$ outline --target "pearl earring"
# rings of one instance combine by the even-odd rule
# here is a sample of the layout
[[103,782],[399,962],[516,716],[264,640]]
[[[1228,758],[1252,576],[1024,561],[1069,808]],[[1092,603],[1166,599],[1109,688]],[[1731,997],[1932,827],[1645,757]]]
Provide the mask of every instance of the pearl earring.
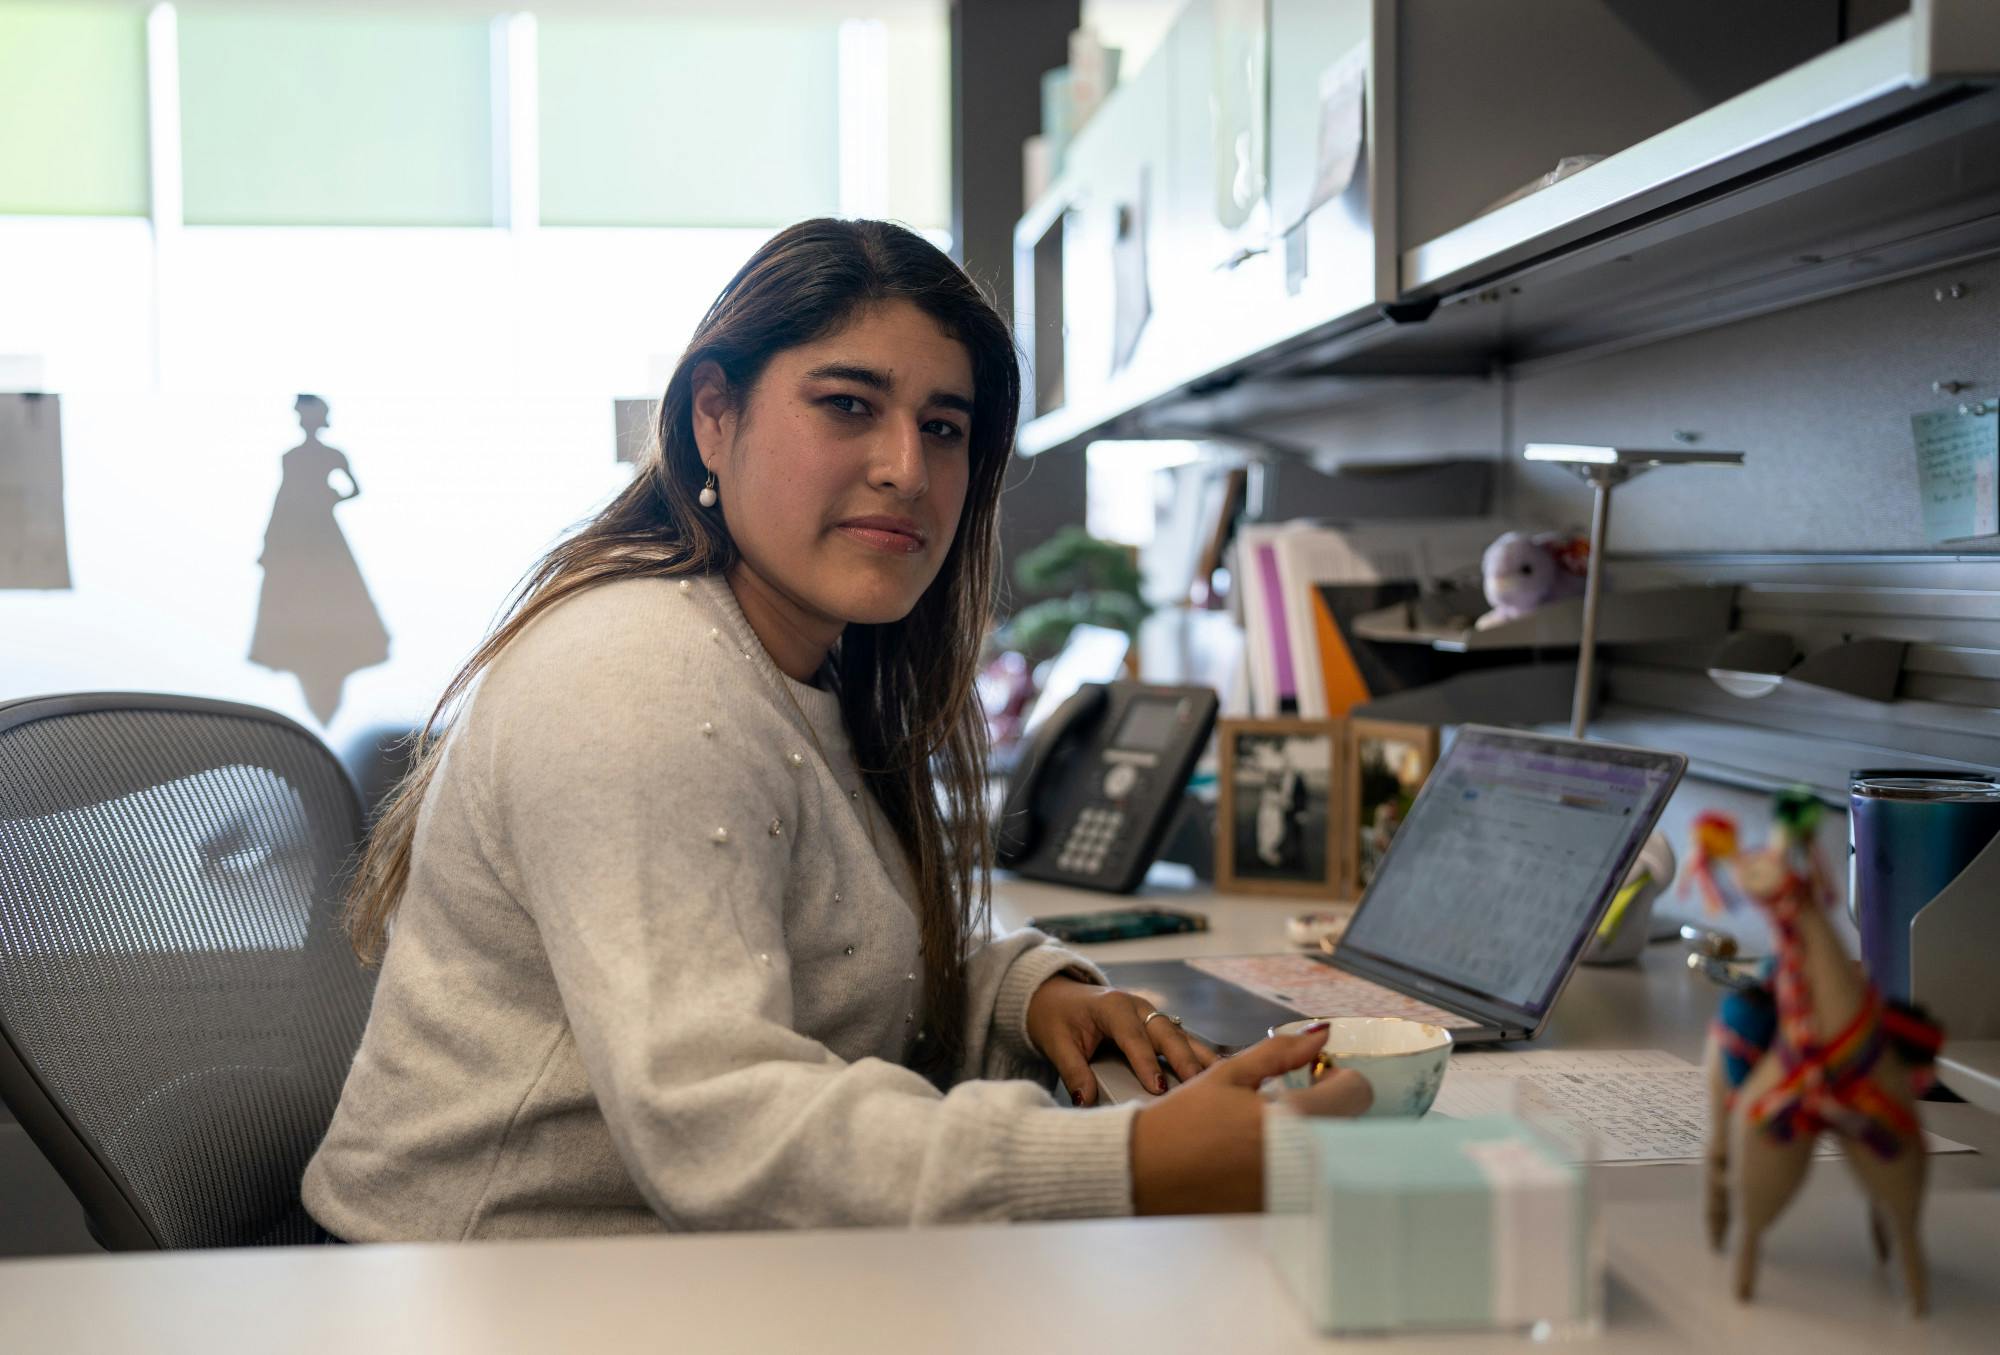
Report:
[[714,474],[710,472],[706,483],[701,490],[698,496],[698,501],[703,508],[713,508],[718,500],[717,484]]

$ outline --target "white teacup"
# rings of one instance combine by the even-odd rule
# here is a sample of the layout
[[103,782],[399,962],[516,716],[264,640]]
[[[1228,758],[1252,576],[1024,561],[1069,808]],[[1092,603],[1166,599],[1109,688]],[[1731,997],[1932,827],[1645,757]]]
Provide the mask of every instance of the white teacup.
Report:
[[[1319,1074],[1333,1067],[1355,1069],[1369,1083],[1374,1097],[1366,1116],[1421,1116],[1429,1110],[1441,1084],[1453,1042],[1450,1032],[1441,1026],[1395,1017],[1340,1017],[1327,1019],[1330,1029],[1320,1057],[1312,1063],[1286,1072],[1281,1080],[1288,1089],[1308,1088]],[[1304,1019],[1271,1028],[1272,1036],[1297,1034],[1316,1021]]]

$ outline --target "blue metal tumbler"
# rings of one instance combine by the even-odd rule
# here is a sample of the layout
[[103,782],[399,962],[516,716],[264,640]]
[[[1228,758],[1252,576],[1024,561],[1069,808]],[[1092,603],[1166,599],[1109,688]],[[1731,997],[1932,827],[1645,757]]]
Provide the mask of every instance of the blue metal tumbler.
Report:
[[1932,772],[1860,771],[1851,775],[1849,832],[1850,854],[1849,910],[1860,934],[1863,968],[1885,996],[1906,1001],[1911,997],[1911,920],[1971,862],[2000,831],[2000,781],[1975,773],[1940,776]]

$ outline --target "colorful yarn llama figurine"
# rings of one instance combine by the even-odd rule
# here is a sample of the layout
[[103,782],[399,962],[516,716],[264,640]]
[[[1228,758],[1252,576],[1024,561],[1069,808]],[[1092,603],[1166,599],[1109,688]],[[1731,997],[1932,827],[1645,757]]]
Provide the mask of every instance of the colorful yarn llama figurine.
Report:
[[1915,1106],[1942,1038],[1941,1031],[1914,1008],[1885,1001],[1838,940],[1824,913],[1832,888],[1812,843],[1822,807],[1807,792],[1793,790],[1777,799],[1772,842],[1760,852],[1738,853],[1734,825],[1721,815],[1704,815],[1695,823],[1695,874],[1713,906],[1749,899],[1768,914],[1777,951],[1757,986],[1728,995],[1711,1030],[1705,1062],[1711,1091],[1711,1132],[1706,1173],[1706,1222],[1712,1246],[1722,1249],[1733,1203],[1740,1220],[1734,1271],[1735,1296],[1745,1302],[1753,1295],[1761,1237],[1796,1194],[1822,1131],[1834,1134],[1870,1202],[1871,1233],[1878,1259],[1899,1256],[1911,1313],[1921,1316],[1927,1304],[1927,1276],[1917,1225],[1928,1162]]

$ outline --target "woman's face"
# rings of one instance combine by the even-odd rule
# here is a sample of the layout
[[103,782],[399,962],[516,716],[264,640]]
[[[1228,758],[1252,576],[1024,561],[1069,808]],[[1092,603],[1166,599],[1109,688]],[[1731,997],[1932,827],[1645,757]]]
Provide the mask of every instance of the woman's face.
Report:
[[756,589],[787,612],[786,625],[833,639],[846,622],[884,623],[905,617],[938,574],[955,536],[968,485],[973,383],[969,353],[925,312],[899,300],[866,308],[836,334],[775,355],[742,403],[734,404],[712,365],[695,373],[693,423],[703,461],[716,476],[721,512]]

